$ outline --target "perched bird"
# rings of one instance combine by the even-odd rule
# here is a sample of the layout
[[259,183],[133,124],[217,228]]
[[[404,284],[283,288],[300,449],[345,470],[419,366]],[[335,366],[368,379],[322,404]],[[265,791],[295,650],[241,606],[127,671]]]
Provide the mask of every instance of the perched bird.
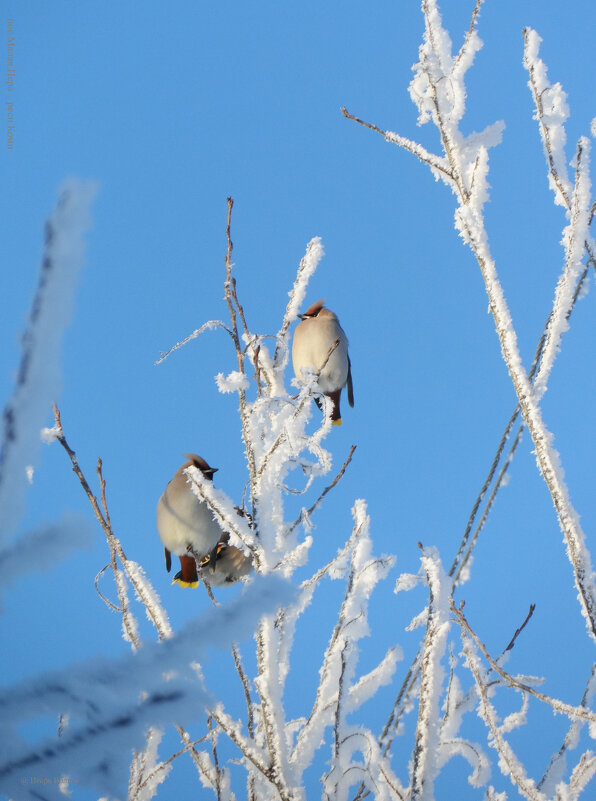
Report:
[[222,586],[242,580],[248,576],[253,568],[252,559],[235,546],[229,545],[229,534],[225,533],[211,553],[205,555],[201,561],[200,572],[208,584],[212,586]]
[[217,468],[210,467],[205,460],[195,454],[185,454],[189,460],[180,467],[168,484],[157,505],[157,528],[164,547],[167,572],[171,570],[171,553],[180,557],[181,569],[175,576],[172,583],[177,583],[184,587],[197,587],[198,578],[195,558],[189,553],[189,549],[200,556],[213,550],[222,537],[222,532],[207,504],[194,494],[187,476],[183,471],[190,466],[196,466],[208,480],[212,480]]
[[[348,340],[335,314],[324,306],[324,300],[321,299],[308,308],[304,314],[299,315],[301,321],[295,329],[292,347],[292,356],[294,371],[297,378],[301,378],[302,368],[311,367],[320,372],[318,383],[320,389],[333,403],[331,418],[334,425],[341,425],[340,398],[343,387],[347,386],[348,404],[353,407],[354,401],[350,359],[348,353]],[[320,409],[322,404],[316,399]]]

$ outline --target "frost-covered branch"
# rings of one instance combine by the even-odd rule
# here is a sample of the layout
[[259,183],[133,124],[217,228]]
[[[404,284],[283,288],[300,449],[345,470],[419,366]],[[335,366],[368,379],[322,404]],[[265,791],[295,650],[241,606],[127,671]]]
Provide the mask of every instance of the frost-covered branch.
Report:
[[145,608],[149,619],[155,627],[161,639],[171,637],[172,631],[166,612],[161,605],[157,594],[139,566],[127,558],[120,542],[113,532],[105,502],[105,484],[103,480],[101,460],[98,461],[98,470],[105,512],[100,508],[100,504],[90,487],[77,460],[75,451],[69,446],[64,433],[59,409],[54,404],[56,438],[68,455],[73,467],[73,471],[78,477],[82,487],[105,534],[112,556],[112,564],[118,589],[123,615],[123,625],[129,641],[138,647],[139,643],[136,633],[136,623],[130,614],[124,586],[119,581],[119,572],[115,565],[115,554],[119,558],[127,577]]
[[202,333],[207,330],[210,330],[218,327],[224,330],[233,339],[232,331],[220,320],[210,320],[199,327],[189,335],[161,354],[159,358],[154,363],[157,365],[161,364],[171,353],[187,344],[187,343],[196,338]]
[[[583,722],[575,718],[572,720],[568,731],[561,746],[551,759],[547,768],[542,778],[538,783],[538,789],[542,790],[549,796],[553,795],[557,784],[562,780],[566,765],[566,760],[567,752],[576,746],[579,736],[579,732]],[[596,663],[592,666],[592,670],[582,697],[581,702],[582,707],[587,707],[592,701],[596,692]]]
[[318,497],[308,509],[302,509],[300,515],[288,528],[288,534],[292,532],[295,528],[303,522],[310,519],[311,514],[318,508],[328,492],[336,486],[343,476],[347,468],[351,461],[357,446],[352,444],[349,453],[340,470],[331,483],[327,485]]
[[473,646],[469,639],[464,633],[464,655],[468,666],[474,678],[480,702],[479,712],[490,732],[489,745],[499,754],[499,766],[503,774],[509,777],[512,783],[528,801],[547,801],[546,797],[536,786],[533,780],[528,777],[524,768],[505,737],[496,712],[489,698],[488,688],[483,680],[483,673]]
[[324,254],[321,237],[315,237],[308,243],[305,255],[301,260],[293,287],[289,294],[289,298],[282,324],[278,333],[273,361],[273,365],[276,370],[281,370],[287,365],[289,349],[288,342],[289,326],[297,317],[305,298],[309,279],[311,278]]
[[[466,51],[454,59],[451,53],[451,40],[443,26],[436,0],[422,0],[426,30],[410,91],[413,100],[418,106],[420,123],[433,121],[440,135],[449,170],[449,184],[458,201],[455,215],[456,228],[476,258],[484,281],[503,357],[508,369],[524,419],[534,443],[538,466],[548,488],[566,541],[581,606],[591,636],[596,640],[596,596],[593,571],[583,532],[564,480],[559,456],[552,445],[552,436],[544,423],[539,405],[540,393],[536,393],[523,366],[513,323],[490,251],[483,216],[483,208],[488,196],[488,148],[499,143],[502,127],[501,122],[467,138],[460,133],[459,124],[465,109],[465,75],[481,45],[473,24],[466,42]],[[583,159],[581,169],[579,157],[575,190],[568,190],[568,180],[553,154],[553,162],[571,218],[566,234],[567,254],[566,266],[554,302],[550,329],[556,332],[551,338],[550,351],[554,357],[560,337],[561,325],[551,325],[566,319],[579,273],[577,254],[577,242],[583,247],[589,211],[589,184]],[[540,379],[540,387],[545,390],[552,359],[548,358]],[[535,47],[526,49],[526,63],[535,63]],[[561,106],[556,97],[553,101],[555,111]],[[582,153],[587,147],[587,140],[582,141]],[[571,211],[576,205],[578,210],[574,216]]]
[[[334,727],[335,756],[326,781],[326,788],[344,782],[347,766],[351,764],[353,745],[340,731],[344,732],[347,726],[340,723],[350,711],[356,710],[381,684],[386,683],[393,673],[399,652],[393,650],[387,654],[378,667],[365,677],[354,681],[358,655],[357,641],[368,633],[366,618],[368,599],[378,581],[384,577],[394,561],[389,558],[376,559],[370,556],[369,522],[363,501],[358,501],[353,508],[354,526],[351,539],[351,560],[345,594],[337,622],[325,655],[313,707],[307,720],[299,733],[290,760],[303,770],[309,763],[327,727]],[[342,563],[342,558],[333,568],[335,575],[341,575]],[[371,769],[371,776],[375,775],[377,763]],[[351,777],[349,782],[359,781],[361,777]],[[372,735],[362,732],[367,739],[373,740]],[[382,760],[380,753],[374,759]],[[311,583],[308,587],[312,589],[315,585]],[[344,753],[344,745],[349,751]]]
[[433,549],[424,549],[422,561],[430,593],[425,639],[421,662],[421,679],[419,695],[418,716],[411,774],[411,799],[430,801],[433,797],[433,787],[438,769],[437,762],[439,746],[439,699],[441,695],[444,675],[441,662],[445,650],[449,628],[448,599],[451,587],[451,583],[444,573],[437,552]]
[[[28,718],[46,714],[67,713],[71,719],[70,727],[58,740],[32,747],[18,742],[8,748],[0,763],[0,789],[10,795],[20,784],[20,778],[34,769],[52,775],[75,772],[81,780],[116,795],[122,782],[130,749],[139,747],[149,726],[160,727],[177,719],[187,720],[213,705],[213,698],[197,682],[191,663],[212,647],[226,648],[253,630],[260,616],[275,607],[291,602],[292,592],[287,583],[271,576],[262,578],[246,591],[245,596],[223,607],[213,608],[167,640],[146,644],[138,651],[115,660],[96,660],[25,681],[0,693],[0,707],[4,729]],[[22,787],[17,794],[19,798],[33,798],[34,789],[25,797]],[[100,765],[110,763],[107,775]],[[76,718],[82,722],[77,728],[71,721]]]
[[546,695],[538,691],[530,685],[514,677],[508,673],[491,657],[486,648],[472,629],[462,611],[461,607],[457,608],[451,599],[450,606],[452,611],[456,616],[463,632],[471,638],[487,660],[494,671],[506,681],[508,685],[512,686],[523,692],[531,695],[552,707],[554,711],[564,714],[572,719],[579,719],[592,724],[596,724],[596,715],[584,706],[574,707],[564,702]]
[[[247,341],[252,339],[245,322],[244,313],[237,300],[236,291],[236,284],[232,277],[232,257],[233,245],[230,234],[233,199],[228,196],[227,203],[228,209],[226,227],[227,250],[225,259],[226,273],[224,285],[224,293],[231,321],[231,331],[236,353],[239,374],[244,375],[244,355],[238,331],[236,309],[239,310]],[[250,434],[249,414],[247,409],[246,390],[241,384],[238,389],[242,434],[249,467],[251,486],[256,482],[256,467],[254,451]],[[253,503],[252,517],[256,519],[256,510]]]
[[589,236],[589,209],[591,186],[589,172],[589,141],[583,137],[578,144],[576,159],[576,173],[569,214],[570,222],[564,232],[563,240],[565,245],[566,257],[565,266],[556,289],[553,309],[547,329],[547,335],[539,370],[535,382],[535,389],[537,400],[543,395],[547,387],[547,381],[564,332],[568,329],[568,319],[574,300],[575,290],[584,268],[583,260],[585,244]]
[[130,770],[127,801],[149,801],[156,794],[158,786],[165,781],[171,769],[173,760],[186,751],[186,747],[161,763],[158,759],[158,748],[164,733],[157,729],[150,728],[147,733],[146,746],[144,750],[135,753],[131,765]]
[[21,338],[22,352],[13,392],[3,411],[0,453],[0,543],[4,543],[16,532],[24,507],[24,499],[28,486],[27,467],[35,464],[41,443],[40,433],[47,420],[51,404],[57,400],[61,385],[61,349],[64,332],[71,320],[74,295],[84,258],[85,249],[84,236],[90,225],[90,207],[96,191],[95,184],[72,179],[61,185],[55,209],[45,224],[44,245],[37,288],[31,306],[27,327]]

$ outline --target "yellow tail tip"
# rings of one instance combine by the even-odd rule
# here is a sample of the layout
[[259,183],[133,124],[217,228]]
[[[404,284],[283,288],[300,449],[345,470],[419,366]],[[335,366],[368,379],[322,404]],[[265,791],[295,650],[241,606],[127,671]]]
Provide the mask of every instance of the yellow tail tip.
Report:
[[332,424],[334,426],[341,426],[342,424],[342,419],[340,418],[338,419],[333,421]]
[[198,581],[188,582],[178,578],[174,578],[171,585],[177,584],[183,588],[197,588],[199,583]]

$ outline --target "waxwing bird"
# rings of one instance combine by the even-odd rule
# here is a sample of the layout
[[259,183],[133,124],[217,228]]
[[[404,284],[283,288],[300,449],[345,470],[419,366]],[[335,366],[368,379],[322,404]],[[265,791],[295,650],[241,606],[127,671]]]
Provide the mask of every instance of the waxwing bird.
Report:
[[[294,371],[297,378],[302,378],[302,368],[313,367],[319,374],[318,384],[320,389],[333,403],[331,418],[334,425],[341,425],[340,398],[343,387],[347,386],[348,404],[353,407],[354,401],[350,359],[348,353],[348,340],[335,314],[324,306],[323,298],[308,308],[304,314],[299,315],[301,321],[295,329],[292,347],[292,356]],[[338,340],[337,346],[330,352]],[[320,402],[316,399],[320,408]]]
[[239,548],[229,545],[229,534],[225,533],[211,553],[205,554],[200,563],[200,574],[210,586],[225,586],[244,579],[249,575],[253,567],[252,558],[244,554]]
[[166,569],[170,573],[172,553],[180,557],[181,569],[175,576],[172,583],[177,583],[183,587],[197,587],[198,578],[195,558],[189,552],[189,549],[199,555],[213,551],[222,536],[222,532],[207,504],[195,495],[191,487],[191,483],[184,470],[191,466],[197,467],[207,479],[212,480],[217,468],[210,467],[205,460],[195,454],[185,454],[188,460],[176,472],[157,503],[157,529],[165,550]]

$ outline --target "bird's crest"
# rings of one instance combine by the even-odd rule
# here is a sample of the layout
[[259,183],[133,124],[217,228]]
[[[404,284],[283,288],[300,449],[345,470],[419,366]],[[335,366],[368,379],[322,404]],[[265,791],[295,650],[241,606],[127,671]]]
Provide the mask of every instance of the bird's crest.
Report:
[[324,306],[325,302],[324,298],[317,301],[309,307],[303,315],[300,316],[303,318],[316,317]]
[[210,467],[208,463],[201,457],[197,454],[189,453],[184,454],[189,461],[188,465],[185,465],[185,467],[190,466],[194,466],[201,470],[202,473],[207,476],[211,476],[219,469],[217,468]]

